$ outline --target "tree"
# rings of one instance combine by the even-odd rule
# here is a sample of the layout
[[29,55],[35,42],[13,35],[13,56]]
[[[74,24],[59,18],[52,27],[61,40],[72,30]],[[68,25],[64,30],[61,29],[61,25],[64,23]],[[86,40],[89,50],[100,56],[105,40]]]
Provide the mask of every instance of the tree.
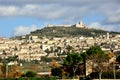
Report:
[[51,75],[53,76],[57,76],[62,77],[62,69],[59,64],[55,61],[52,61],[50,64],[52,68],[51,71]]
[[[67,55],[67,57],[64,59],[64,63],[62,64],[65,66],[69,69],[69,71],[73,71],[71,73],[69,72],[70,76],[72,76],[75,77],[75,73],[80,63],[82,63],[83,60],[81,56],[79,53],[73,52]],[[71,74],[72,73],[72,74]]]
[[56,68],[54,67],[59,67],[61,65],[59,63],[54,60],[51,62],[50,63],[51,67]]
[[[100,54],[104,53],[100,47],[98,46],[94,46],[90,47],[87,51],[86,49],[87,56],[88,55],[91,57],[96,56],[96,54]],[[93,56],[90,56],[91,55]]]
[[22,73],[17,70],[19,70],[19,66],[17,65],[12,65],[12,67],[13,77],[16,78],[20,77]]
[[57,76],[62,77],[62,69],[60,67],[56,67],[51,69],[51,73],[53,76]]
[[117,62],[120,63],[120,54],[116,59]]
[[27,71],[29,72],[26,72],[25,76],[28,77],[35,77],[36,75],[36,73],[32,71]]
[[5,76],[6,79],[8,75],[9,66],[8,68],[8,63],[11,61],[17,61],[18,57],[17,55],[15,56],[9,56],[9,57],[5,55],[7,54],[4,54],[4,58],[2,58],[4,59],[0,58],[0,61],[3,63],[1,71],[2,71],[2,72]]
[[66,48],[69,54],[73,49],[73,47],[69,45],[67,45]]
[[13,61],[17,61],[18,60],[18,56],[16,54],[15,56],[11,56],[6,59],[8,62]]
[[44,51],[48,54],[47,55],[48,57],[51,52],[48,48]]
[[48,48],[50,49],[47,48],[45,51],[47,54],[48,57],[49,55],[49,54],[53,52],[53,47]]
[[4,49],[2,54],[7,55],[6,51]]
[[[96,64],[95,68],[98,73],[99,71],[99,80],[101,80],[101,76],[103,71],[104,63],[107,62],[108,62],[109,58],[108,54],[107,54],[103,51],[102,50],[99,46],[93,46],[91,47],[86,51],[87,57],[88,60],[92,60],[93,64]],[[94,66],[93,65],[93,67],[94,67]]]
[[86,80],[86,55],[87,57],[86,52],[82,52],[81,55],[83,59],[84,70],[83,68],[83,70],[85,78]]

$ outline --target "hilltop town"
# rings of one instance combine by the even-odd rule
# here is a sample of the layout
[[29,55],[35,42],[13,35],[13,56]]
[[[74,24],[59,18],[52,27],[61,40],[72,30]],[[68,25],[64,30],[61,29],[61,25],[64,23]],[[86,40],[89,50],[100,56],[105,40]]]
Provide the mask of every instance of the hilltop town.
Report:
[[[101,46],[102,50],[107,51],[111,51],[111,48],[114,52],[114,50],[118,50],[120,47],[120,34],[113,35],[109,33],[106,33],[108,34],[97,36],[98,37],[85,36],[71,37],[67,38],[69,37],[44,37],[40,38],[36,35],[24,35],[20,37],[20,39],[15,38],[8,39],[10,38],[0,38],[0,54],[3,58],[5,53],[7,56],[11,56],[18,55],[19,60],[31,61],[32,60],[41,60],[42,55],[43,56],[52,57],[57,57],[58,55],[59,54],[64,55],[62,54],[67,52],[67,46],[69,46],[73,47],[74,50],[78,52],[83,51],[87,49],[92,46],[96,45]],[[75,24],[75,27],[80,28],[87,28],[82,22],[78,22],[80,23]],[[59,46],[61,50],[57,52],[54,51],[58,48]],[[52,52],[48,54],[46,51],[47,50],[49,50],[49,52],[52,48]],[[61,25],[55,25],[53,26],[51,25],[46,26],[49,27],[59,26]],[[67,27],[69,27],[65,25],[62,25],[62,26]],[[68,26],[70,27],[73,25]],[[66,55],[65,53],[64,56]]]
[[[78,52],[79,52],[83,51],[87,49],[91,46],[97,45],[101,46],[102,50],[111,52],[109,51],[113,50],[113,52],[118,51],[116,50],[120,50],[120,35],[117,35],[113,37],[109,37],[111,36],[108,32],[106,35],[102,35],[106,37],[105,38],[99,37],[94,38],[92,37],[82,37],[84,36],[79,37],[75,37],[71,38],[63,37],[61,38],[55,37],[51,39],[50,37],[50,39],[45,37],[41,38],[41,39],[36,36],[34,36],[30,35],[28,39],[26,41],[25,36],[22,36],[22,39],[20,40],[4,38],[0,38],[0,57],[3,58],[7,56],[11,56],[18,55],[18,59],[21,60],[29,61],[34,60],[38,60],[40,61],[42,56],[52,57],[65,56],[66,56],[67,50],[68,52],[67,47],[69,46],[73,47],[74,50]],[[48,49],[48,53],[47,51]]]
[[[8,63],[11,64],[21,64],[19,61],[31,62],[32,61],[38,61],[40,65],[44,60],[42,58],[42,57],[51,58],[59,58],[63,57],[63,58],[67,56],[68,51],[83,52],[84,52],[89,48],[92,46],[96,46],[96,45],[100,46],[103,51],[110,53],[114,53],[114,57],[113,55],[111,59],[110,58],[111,63],[115,61],[116,58],[115,55],[120,55],[118,54],[120,50],[120,34],[113,35],[109,33],[105,34],[107,35],[103,35],[96,37],[89,37],[85,36],[71,37],[45,37],[39,38],[38,36],[34,35],[22,35],[20,39],[16,39],[12,38],[13,39],[5,38],[0,38],[0,58],[3,59],[7,58],[11,56],[16,56],[17,54],[18,58],[18,62],[12,62]],[[86,28],[84,27],[86,26],[81,26],[81,24],[80,22],[80,27],[79,25],[75,25],[79,27]],[[87,73],[88,75],[91,71],[88,70],[90,69],[87,69]],[[51,62],[49,61],[45,63],[43,64],[48,64]],[[61,61],[58,62],[61,63]]]

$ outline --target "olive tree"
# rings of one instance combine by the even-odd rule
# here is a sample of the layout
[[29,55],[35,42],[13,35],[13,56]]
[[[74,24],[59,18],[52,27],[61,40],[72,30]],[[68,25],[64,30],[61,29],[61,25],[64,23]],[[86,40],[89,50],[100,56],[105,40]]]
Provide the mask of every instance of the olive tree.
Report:
[[120,54],[116,59],[117,62],[120,63]]
[[78,53],[74,52],[73,52],[69,54],[68,54],[66,58],[64,60],[64,64],[62,65],[66,66],[69,70],[70,71],[71,70],[73,74],[72,76],[75,77],[75,73],[79,65],[79,64],[83,62],[82,56]]
[[[101,80],[101,76],[103,71],[104,63],[108,62],[109,61],[109,57],[108,54],[106,54],[104,51],[102,51],[102,49],[99,46],[93,46],[91,47],[88,50],[86,50],[86,54],[87,54],[87,60],[92,60],[93,65],[96,64],[95,69],[97,70],[98,73],[99,73],[99,80]],[[94,67],[94,66],[93,66]]]

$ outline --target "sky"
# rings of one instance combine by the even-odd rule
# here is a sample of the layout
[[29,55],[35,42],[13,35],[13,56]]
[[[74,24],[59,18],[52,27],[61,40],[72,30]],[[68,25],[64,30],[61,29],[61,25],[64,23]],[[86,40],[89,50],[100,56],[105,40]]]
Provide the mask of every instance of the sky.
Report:
[[103,29],[109,31],[113,31],[120,32],[120,0],[0,0],[0,37],[11,37],[23,35],[28,34],[32,31],[43,28],[48,24],[56,25],[69,24],[75,24],[79,22],[79,21],[83,21],[84,24],[90,28],[98,28]]

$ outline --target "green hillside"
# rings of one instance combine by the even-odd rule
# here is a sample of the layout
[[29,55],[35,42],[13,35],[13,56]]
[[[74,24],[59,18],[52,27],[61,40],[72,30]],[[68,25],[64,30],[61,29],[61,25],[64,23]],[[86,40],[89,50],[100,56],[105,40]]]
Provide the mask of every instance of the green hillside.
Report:
[[[74,26],[68,27],[61,27],[57,26],[51,27],[44,27],[43,29],[39,29],[30,33],[30,34],[27,34],[26,36],[27,40],[29,36],[30,35],[38,36],[39,38],[46,37],[78,37],[82,36],[89,37],[97,37],[102,35],[106,35],[108,31],[100,30],[100,29],[86,28],[78,28],[73,25]],[[115,34],[120,34],[120,32],[109,32],[111,36],[112,33],[112,36],[117,35]],[[13,37],[16,39],[21,39],[22,36],[15,36],[17,37]]]
[[[98,29],[92,29],[84,28],[70,27],[58,27],[54,26],[56,27],[46,27],[42,29],[31,32],[31,35],[36,35],[40,37],[46,36],[47,37],[71,37],[84,36],[88,36],[86,37],[90,36],[94,36],[107,35],[105,34],[109,31],[106,31]],[[109,32],[114,35],[114,34],[118,34],[118,32]]]

